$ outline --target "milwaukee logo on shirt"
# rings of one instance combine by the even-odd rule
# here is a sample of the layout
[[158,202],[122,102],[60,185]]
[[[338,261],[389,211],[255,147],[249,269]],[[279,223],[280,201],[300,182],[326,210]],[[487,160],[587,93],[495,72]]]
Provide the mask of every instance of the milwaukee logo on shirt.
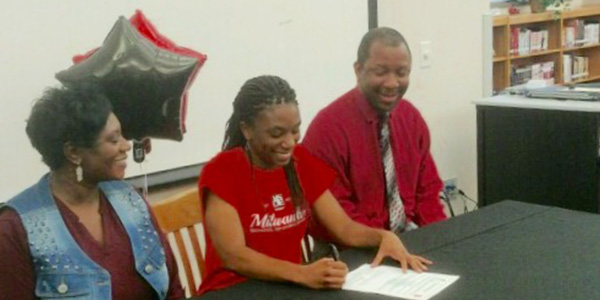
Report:
[[[284,230],[296,226],[306,220],[307,216],[307,212],[306,209],[301,209],[282,216],[275,213],[263,213],[265,214],[255,213],[251,214],[250,232],[272,232]],[[275,212],[281,211],[285,209],[287,203],[291,203],[291,198],[284,199],[281,194],[272,195],[272,205]]]
[[[285,202],[283,197],[281,194],[277,194],[272,196],[272,204],[275,211],[279,211],[285,208]],[[289,199],[290,198],[286,199],[289,203]]]

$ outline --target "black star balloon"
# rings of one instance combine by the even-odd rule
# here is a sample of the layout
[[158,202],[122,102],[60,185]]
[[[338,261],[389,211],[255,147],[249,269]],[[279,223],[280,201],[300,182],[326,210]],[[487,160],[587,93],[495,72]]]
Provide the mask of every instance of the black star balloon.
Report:
[[[100,48],[83,56],[75,57],[76,64],[67,69],[56,74],[56,78],[66,85],[82,82],[92,82],[100,85],[112,103],[115,115],[119,118],[125,138],[141,140],[146,137],[161,138],[181,141],[185,132],[185,119],[187,100],[187,90],[206,59],[205,55],[186,48],[179,47],[158,33],[138,10],[130,22],[125,18],[120,16]],[[134,28],[133,23],[139,28]]]

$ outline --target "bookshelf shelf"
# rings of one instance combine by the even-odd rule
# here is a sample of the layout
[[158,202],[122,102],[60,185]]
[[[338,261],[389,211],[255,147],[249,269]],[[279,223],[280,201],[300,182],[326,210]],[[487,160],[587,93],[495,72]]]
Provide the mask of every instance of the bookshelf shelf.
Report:
[[554,21],[553,16],[551,12],[545,12],[541,13],[523,14],[509,16],[508,19],[507,23],[510,25],[519,25],[536,23],[543,22]]
[[[577,8],[562,13],[559,18],[555,18],[552,12],[496,16],[492,20],[493,59],[493,91],[498,92],[513,85],[522,84],[524,80],[538,76],[558,84],[600,81],[600,32],[587,27],[600,24],[600,5]],[[584,78],[571,77],[579,72],[587,72],[588,76]],[[574,46],[579,40],[585,40],[592,43],[580,46]],[[585,38],[581,39],[581,34],[585,34]],[[588,35],[593,36],[588,40]]]
[[538,51],[522,55],[511,55],[511,60],[515,60],[520,59],[546,55],[559,53],[562,50],[560,49],[552,49],[550,50]]
[[600,43],[593,43],[595,44],[590,44],[582,46],[576,47],[565,48],[564,47],[563,52],[570,52],[584,49],[588,49],[593,48],[600,47]]
[[562,12],[562,18],[565,19],[569,19],[587,17],[595,15],[600,15],[600,6],[595,6],[591,7],[585,7],[584,9],[580,9]]
[[493,19],[493,26],[503,26],[508,24],[508,16],[499,16]]
[[600,75],[595,75],[597,76],[590,76],[577,80],[572,81],[571,83],[575,83],[574,84],[578,83],[582,83],[596,81],[600,80]]

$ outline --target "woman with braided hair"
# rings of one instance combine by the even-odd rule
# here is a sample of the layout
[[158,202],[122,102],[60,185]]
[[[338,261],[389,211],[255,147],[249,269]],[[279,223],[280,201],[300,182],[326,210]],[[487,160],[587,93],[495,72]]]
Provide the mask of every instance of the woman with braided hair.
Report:
[[227,287],[243,281],[248,277],[273,281],[287,281],[315,289],[339,289],[343,285],[348,269],[343,262],[325,258],[301,266],[301,241],[306,232],[308,220],[313,215],[339,243],[351,247],[380,247],[372,265],[378,265],[384,257],[390,257],[400,262],[404,269],[411,268],[419,272],[426,270],[430,260],[410,254],[396,235],[391,232],[367,227],[355,222],[347,216],[329,190],[335,179],[335,172],[299,145],[301,120],[295,93],[286,81],[276,76],[260,76],[248,80],[241,88],[233,103],[234,112],[228,122],[222,151],[203,167],[199,180],[199,191],[205,210],[205,223],[207,231],[206,275],[200,288],[202,293]]

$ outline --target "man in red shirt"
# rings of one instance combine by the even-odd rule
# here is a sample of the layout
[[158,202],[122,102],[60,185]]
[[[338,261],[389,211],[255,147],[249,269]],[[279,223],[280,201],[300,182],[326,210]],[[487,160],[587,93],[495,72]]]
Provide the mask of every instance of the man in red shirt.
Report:
[[[440,179],[430,152],[430,137],[426,123],[416,108],[403,97],[408,87],[411,68],[411,54],[406,41],[396,30],[389,28],[377,28],[368,32],[363,38],[358,50],[358,58],[354,65],[357,82],[357,86],[320,111],[310,125],[302,143],[313,153],[325,161],[338,172],[339,176],[331,191],[351,218],[366,225],[377,228],[390,228],[390,203],[392,197],[386,179],[392,184],[400,205],[400,215],[403,224],[398,232],[409,230],[446,218],[439,196],[443,185]],[[382,123],[387,123],[386,136],[393,161],[390,168],[392,174],[391,181],[385,171],[384,152],[380,144]],[[316,236],[322,235],[316,230]]]

